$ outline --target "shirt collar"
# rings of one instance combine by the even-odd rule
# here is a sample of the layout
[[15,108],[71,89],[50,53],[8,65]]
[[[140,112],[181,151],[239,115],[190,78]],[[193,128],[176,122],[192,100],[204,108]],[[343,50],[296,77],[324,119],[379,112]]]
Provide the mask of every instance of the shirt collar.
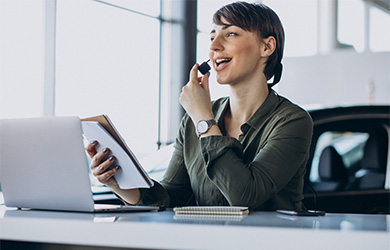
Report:
[[258,109],[249,119],[246,124],[255,129],[259,128],[270,115],[275,111],[278,106],[280,102],[280,97],[277,92],[276,92],[272,89],[271,88],[268,96],[264,102]]
[[[249,128],[245,127],[251,127],[255,129],[259,128],[268,117],[271,113],[272,114],[279,104],[280,100],[280,96],[271,88],[269,94],[264,102],[258,109],[249,119],[246,123],[241,126],[241,129],[246,131],[242,131],[245,133]],[[223,119],[229,107],[230,99],[227,97],[223,99],[221,104],[215,115],[215,119],[219,125],[223,125],[224,121]]]
[[222,101],[222,102],[219,109],[217,111],[215,115],[215,120],[216,120],[218,124],[223,123],[224,121],[223,119],[226,113],[229,108],[229,105],[230,101],[229,97],[225,97]]

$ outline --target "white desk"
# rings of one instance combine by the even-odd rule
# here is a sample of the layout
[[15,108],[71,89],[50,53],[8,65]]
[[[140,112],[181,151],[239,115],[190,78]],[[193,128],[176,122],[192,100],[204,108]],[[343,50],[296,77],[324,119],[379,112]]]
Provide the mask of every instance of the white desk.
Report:
[[81,213],[19,210],[6,208],[1,204],[0,209],[0,239],[5,240],[77,245],[78,246],[96,246],[159,249],[298,249],[351,249],[356,250],[361,249],[390,250],[390,215],[327,214],[323,217],[296,217],[279,215],[273,212],[256,212],[244,217],[236,219],[216,219],[212,220],[175,218],[173,211],[134,213],[108,214],[93,214]]

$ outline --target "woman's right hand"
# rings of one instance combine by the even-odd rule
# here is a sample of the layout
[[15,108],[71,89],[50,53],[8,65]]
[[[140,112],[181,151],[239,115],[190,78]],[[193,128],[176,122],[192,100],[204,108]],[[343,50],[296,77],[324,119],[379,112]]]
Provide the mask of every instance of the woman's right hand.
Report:
[[191,118],[195,126],[199,120],[213,119],[214,117],[212,110],[212,106],[211,101],[209,85],[209,72],[201,77],[198,77],[198,69],[199,65],[195,64],[192,68],[190,72],[189,79],[188,83],[183,87],[180,96],[179,101],[182,106]]
[[104,184],[109,187],[117,189],[119,186],[115,179],[114,175],[120,171],[120,167],[116,166],[112,168],[111,167],[115,160],[115,156],[110,156],[112,157],[107,158],[107,156],[110,151],[107,147],[98,152],[96,151],[96,147],[98,143],[97,141],[93,141],[86,146],[86,150],[89,155],[91,159],[90,169],[92,170],[93,174],[100,183]]

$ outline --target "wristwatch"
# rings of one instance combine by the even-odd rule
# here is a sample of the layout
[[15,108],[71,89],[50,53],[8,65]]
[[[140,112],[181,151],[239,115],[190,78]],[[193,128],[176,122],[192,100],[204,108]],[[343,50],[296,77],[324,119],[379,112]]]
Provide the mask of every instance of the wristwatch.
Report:
[[197,124],[196,129],[196,133],[199,138],[202,134],[203,134],[207,132],[213,125],[217,125],[215,119],[212,119],[208,120],[200,120]]

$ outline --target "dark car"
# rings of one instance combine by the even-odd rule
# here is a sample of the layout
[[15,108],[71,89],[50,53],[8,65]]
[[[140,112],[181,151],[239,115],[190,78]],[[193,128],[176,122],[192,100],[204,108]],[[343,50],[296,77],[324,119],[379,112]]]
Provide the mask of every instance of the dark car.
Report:
[[390,115],[390,106],[353,106],[349,107],[343,107],[309,110],[314,123],[313,136],[305,179],[304,202],[307,208],[322,210],[329,212],[352,213],[390,213],[390,184],[389,149]]

